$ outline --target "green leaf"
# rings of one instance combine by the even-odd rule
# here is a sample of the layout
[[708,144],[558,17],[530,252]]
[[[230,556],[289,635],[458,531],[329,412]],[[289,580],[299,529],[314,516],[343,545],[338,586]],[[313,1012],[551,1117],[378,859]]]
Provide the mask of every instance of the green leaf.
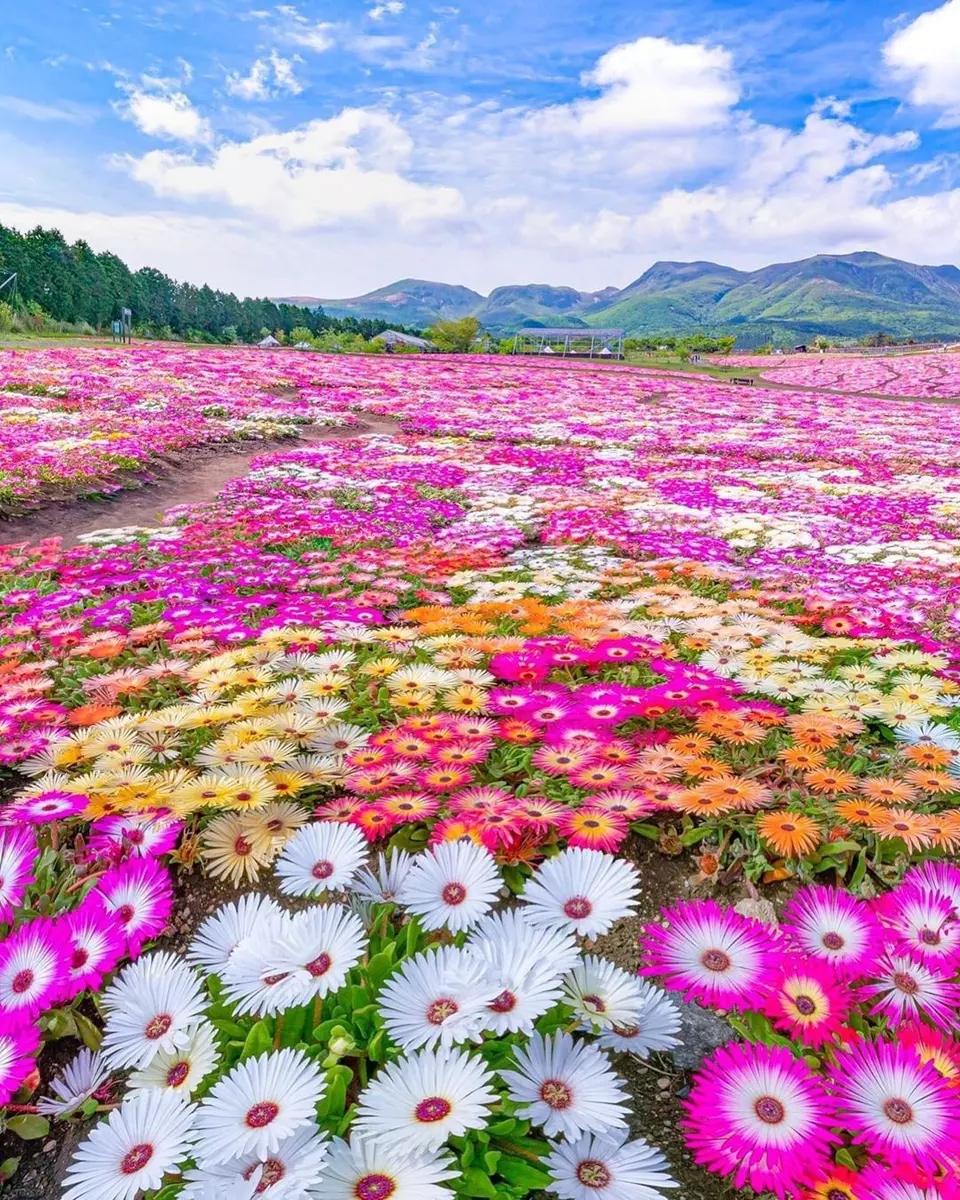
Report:
[[79,1037],[87,1048],[94,1052],[99,1050],[102,1040],[102,1032],[98,1026],[82,1013],[75,1011],[73,1017]]
[[857,1170],[857,1165],[856,1161],[850,1152],[845,1148],[839,1148],[835,1156],[837,1163],[851,1170]]
[[8,1118],[6,1122],[6,1128],[23,1140],[37,1140],[47,1136],[50,1130],[50,1123],[47,1118],[34,1114],[25,1114]]
[[273,1048],[273,1037],[269,1024],[264,1020],[259,1020],[250,1030],[246,1037],[241,1055],[242,1059],[259,1056]]
[[688,847],[696,844],[710,836],[713,831],[708,827],[694,827],[682,834],[679,839],[682,845]]
[[864,849],[857,857],[855,866],[848,885],[853,892],[859,888],[865,877],[867,868],[867,855]]
[[396,952],[396,943],[391,942],[382,950],[372,957],[365,970],[365,976],[371,986],[378,989],[394,967]]
[[[457,1182],[456,1189],[459,1194],[469,1197],[481,1198],[481,1200],[497,1200],[497,1191],[493,1183],[483,1171],[476,1167],[469,1167],[463,1173],[461,1177]],[[549,1178],[545,1177],[549,1183]]]
[[0,1164],[0,1183],[4,1183],[10,1180],[15,1174],[19,1166],[20,1161],[19,1157],[9,1157]]
[[516,1186],[523,1188],[525,1192],[550,1187],[551,1177],[543,1170],[530,1163],[511,1156],[504,1156],[501,1160],[499,1167],[499,1174],[508,1182]]

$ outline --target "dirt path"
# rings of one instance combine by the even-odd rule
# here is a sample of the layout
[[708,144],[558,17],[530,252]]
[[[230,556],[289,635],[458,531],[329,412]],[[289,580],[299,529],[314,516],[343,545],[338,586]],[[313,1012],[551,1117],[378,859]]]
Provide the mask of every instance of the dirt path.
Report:
[[312,442],[342,440],[396,432],[399,424],[388,418],[364,415],[360,424],[342,429],[304,426],[301,439],[253,443],[198,446],[184,454],[178,462],[161,462],[155,465],[155,477],[146,482],[134,479],[121,490],[103,498],[84,500],[63,500],[48,504],[22,516],[0,521],[0,544],[27,542],[35,543],[44,538],[61,537],[65,547],[76,545],[80,536],[97,530],[126,526],[156,526],[167,509],[183,504],[205,502],[214,498],[229,481],[247,474],[253,459],[274,451],[302,448]]

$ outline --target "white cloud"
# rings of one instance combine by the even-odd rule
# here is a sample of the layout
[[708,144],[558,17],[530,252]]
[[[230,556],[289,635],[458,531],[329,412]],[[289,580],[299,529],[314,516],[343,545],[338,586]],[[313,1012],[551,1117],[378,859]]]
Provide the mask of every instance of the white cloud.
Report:
[[204,144],[211,140],[212,130],[208,121],[199,113],[185,93],[169,81],[146,77],[137,85],[121,85],[127,93],[127,100],[116,107],[118,112],[147,136],[193,144]]
[[277,8],[277,13],[285,19],[286,27],[283,32],[286,40],[317,53],[322,53],[332,48],[336,43],[337,26],[331,22],[313,22],[301,14],[294,5],[282,5]]
[[457,188],[417,183],[402,175],[414,146],[409,136],[391,115],[374,110],[346,109],[331,119],[314,121],[288,132],[262,135],[245,142],[223,142],[205,159],[159,149],[127,162],[132,177],[162,197],[190,201],[214,201],[257,216],[286,231],[369,221],[389,216],[404,224],[443,220],[459,215],[464,201]]
[[384,0],[368,11],[367,15],[370,20],[379,21],[388,16],[396,16],[400,14],[404,11],[405,7],[403,0]]
[[909,99],[915,104],[934,106],[943,110],[940,124],[946,126],[960,126],[960,0],[948,0],[941,7],[924,13],[894,35],[883,48],[883,59],[894,74],[909,86]]
[[63,102],[53,105],[38,103],[15,96],[0,96],[0,109],[28,119],[44,122],[61,122],[78,125],[87,125],[94,119],[96,110],[89,107],[69,102]]
[[237,98],[249,101],[267,100],[280,93],[298,95],[304,90],[295,74],[294,61],[281,57],[274,49],[267,58],[257,58],[246,75],[234,71],[227,75],[226,88],[229,93]]

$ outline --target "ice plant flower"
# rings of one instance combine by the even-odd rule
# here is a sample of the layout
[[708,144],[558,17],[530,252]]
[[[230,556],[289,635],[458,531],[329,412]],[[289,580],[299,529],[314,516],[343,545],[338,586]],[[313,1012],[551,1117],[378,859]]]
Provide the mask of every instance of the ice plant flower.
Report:
[[453,946],[443,946],[421,953],[410,959],[386,982],[377,999],[385,1026],[392,1039],[406,1050],[451,1046],[468,1041],[479,1041],[488,1019],[488,1010],[498,996],[496,983],[480,957]]
[[169,952],[158,952],[127,965],[116,980],[103,995],[102,1002],[106,1016],[103,1041],[103,1054],[110,1067],[133,1066],[145,1069],[159,1053],[172,1054],[189,1043],[194,1029],[201,1019],[204,1009],[200,980],[195,971]]
[[664,1192],[680,1186],[670,1176],[667,1162],[663,1156],[642,1140],[629,1141],[626,1134],[598,1135],[588,1134],[573,1142],[557,1143],[548,1156],[546,1166],[551,1178],[551,1190],[562,1200],[661,1200]]
[[634,911],[638,886],[637,872],[632,865],[596,850],[573,847],[544,863],[534,878],[528,882],[521,896],[522,902],[528,906],[527,918],[537,926],[569,929],[583,937],[595,938],[609,932],[615,921]]
[[404,904],[407,909],[419,916],[425,928],[434,929],[445,927],[455,933],[468,929],[484,916],[496,899],[502,882],[492,855],[468,840],[443,843],[418,856],[404,883]]
[[318,822],[304,826],[288,841],[276,862],[274,868],[280,880],[280,889],[284,894],[299,896],[316,896],[328,891],[339,891],[352,882],[368,855],[367,842],[361,833],[352,825]]
[[355,1134],[349,1142],[336,1138],[331,1145],[329,1158],[319,1179],[313,1186],[312,1192],[316,1200],[440,1200],[449,1200],[450,1192],[442,1183],[455,1177],[456,1172],[449,1157],[441,1153],[408,1153],[401,1148],[390,1150],[380,1146],[377,1142]]

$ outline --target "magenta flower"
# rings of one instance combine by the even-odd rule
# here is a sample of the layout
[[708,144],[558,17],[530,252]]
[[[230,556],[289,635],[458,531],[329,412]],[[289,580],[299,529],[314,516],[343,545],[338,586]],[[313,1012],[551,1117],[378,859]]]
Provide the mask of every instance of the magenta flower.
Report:
[[35,838],[29,830],[0,826],[0,922],[8,923],[12,920],[14,911],[21,903],[27,888],[33,881],[32,869],[37,853]]
[[36,1055],[39,1049],[40,1041],[37,1029],[33,1025],[26,1026],[2,1022],[0,1026],[0,1105],[6,1104],[35,1068]]
[[820,886],[810,886],[799,890],[785,907],[781,931],[797,949],[832,966],[844,978],[853,978],[868,974],[882,948],[882,931],[867,907],[847,892]]
[[21,797],[4,807],[0,813],[0,818],[7,824],[16,824],[23,821],[32,824],[42,824],[78,815],[86,808],[88,801],[87,795],[56,790],[48,790],[40,793]]
[[20,927],[0,944],[0,1016],[21,1024],[32,1020],[55,1000],[65,967],[66,947],[62,933],[53,922],[47,919],[38,918]]
[[872,1152],[895,1166],[902,1165],[914,1170],[935,1172],[952,1152],[960,1135],[960,1093],[944,1080],[930,1063],[922,1062],[914,1049],[894,1043],[862,1042],[852,1050],[839,1055],[830,1077],[839,1112],[848,1128],[854,1131],[854,1138]]
[[69,1000],[85,990],[99,988],[105,974],[113,970],[125,954],[125,937],[114,912],[109,909],[102,895],[95,891],[89,894],[78,908],[63,918],[62,927],[66,943],[66,959],[61,1000]]
[[647,925],[641,945],[647,962],[641,974],[664,977],[665,986],[684,993],[685,997],[723,1008],[748,1009],[758,1007],[780,961],[776,945],[765,927],[711,901],[680,902],[674,908],[663,910],[664,924]]
[[783,1046],[733,1045],[719,1048],[705,1062],[695,1078],[691,1094],[685,1105],[688,1114],[683,1124],[696,1161],[719,1174],[731,1176],[737,1189],[748,1185],[757,1192],[773,1191],[780,1198],[791,1196],[822,1169],[828,1160],[832,1143],[838,1140],[830,1128],[834,1120],[833,1106],[820,1078]]
[[96,890],[103,896],[107,909],[116,921],[125,939],[126,953],[133,958],[138,954],[146,941],[159,935],[165,927],[172,908],[172,884],[166,870],[153,859],[133,859],[107,871],[99,881]]
[[880,959],[873,971],[871,981],[861,986],[862,995],[875,1000],[871,1012],[882,1014],[895,1023],[924,1018],[943,1029],[950,1030],[956,1028],[956,1015],[960,1002],[960,986],[951,982],[951,977],[935,971],[905,955],[886,954]]

